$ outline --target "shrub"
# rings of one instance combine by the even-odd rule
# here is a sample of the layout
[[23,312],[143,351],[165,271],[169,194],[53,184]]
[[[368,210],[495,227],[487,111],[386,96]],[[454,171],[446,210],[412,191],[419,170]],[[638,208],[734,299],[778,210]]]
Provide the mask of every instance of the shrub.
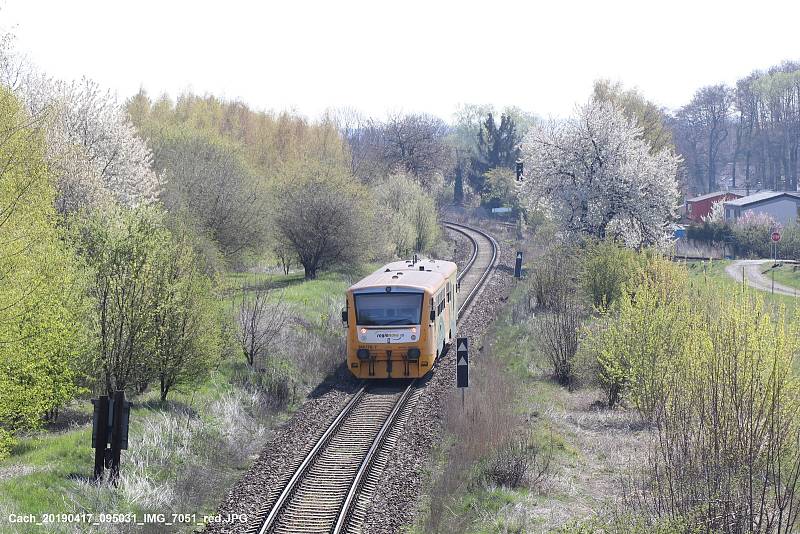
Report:
[[288,319],[288,310],[282,295],[269,290],[263,289],[256,290],[252,296],[248,295],[246,289],[242,287],[242,295],[237,315],[237,322],[238,326],[237,339],[242,353],[248,365],[264,368],[267,363],[266,359],[269,352]]
[[798,518],[800,463],[800,380],[794,371],[800,324],[787,324],[783,310],[774,314],[766,309],[762,298],[747,291],[721,295],[714,286],[690,289],[681,267],[653,258],[633,290],[624,292],[613,309],[606,310],[599,329],[588,336],[596,351],[602,379],[607,388],[610,406],[626,395],[655,430],[641,486],[632,494],[632,500],[655,517],[670,517],[704,525],[704,531],[745,532],[792,531]]
[[787,325],[783,311],[773,314],[766,310],[762,297],[745,292],[721,298],[712,294],[703,295],[707,303],[686,311],[694,316],[699,326],[691,337],[700,339],[688,345],[680,366],[673,368],[666,381],[667,390],[657,423],[656,440],[650,452],[644,498],[660,516],[687,517],[700,512],[707,529],[731,532],[791,532],[797,523],[798,481],[800,469],[800,380],[793,369],[798,348],[798,324]]
[[645,256],[610,241],[603,241],[593,245],[587,250],[585,262],[581,277],[581,283],[594,305],[601,309],[610,306],[624,293],[626,284],[641,274],[645,261]]
[[52,413],[79,393],[76,383],[82,374],[86,351],[86,328],[87,302],[83,297],[84,279],[73,252],[65,245],[54,207],[56,191],[44,159],[45,148],[36,119],[26,116],[19,103],[7,89],[0,87],[0,217],[0,459],[6,454],[13,432],[39,427],[45,414]]
[[774,218],[762,213],[756,214],[749,210],[731,226],[738,253],[742,255],[762,257],[771,257],[770,233],[774,230],[782,227]]
[[575,356],[578,350],[579,335],[584,319],[583,310],[579,303],[571,299],[562,303],[559,308],[547,313],[539,313],[533,321],[534,329],[534,335],[541,349],[552,365],[553,377],[562,385],[569,386],[572,382],[574,371],[573,367]]
[[574,250],[566,247],[557,246],[550,248],[536,260],[529,270],[527,285],[527,307],[529,313],[537,309],[553,310],[561,308],[564,302],[574,296],[578,285],[579,261]]
[[526,436],[521,438],[511,440],[501,447],[485,464],[482,475],[483,480],[489,484],[511,488],[521,487],[528,478],[527,482],[534,485],[541,481],[549,471],[550,453],[531,441],[530,437]]
[[606,513],[585,519],[573,521],[554,531],[553,534],[695,534],[706,533],[705,529],[692,518],[654,518],[644,515],[627,512],[623,513],[607,512]]
[[695,327],[686,311],[688,306],[688,279],[684,270],[664,259],[652,258],[647,268],[638,274],[639,281],[632,291],[625,291],[617,301],[615,308],[604,313],[601,318],[602,328],[590,331],[589,342],[597,357],[600,382],[606,387],[608,407],[614,407],[624,396],[629,396],[643,417],[649,420],[653,417],[664,396],[664,380],[674,366],[679,364],[681,354],[692,335]]

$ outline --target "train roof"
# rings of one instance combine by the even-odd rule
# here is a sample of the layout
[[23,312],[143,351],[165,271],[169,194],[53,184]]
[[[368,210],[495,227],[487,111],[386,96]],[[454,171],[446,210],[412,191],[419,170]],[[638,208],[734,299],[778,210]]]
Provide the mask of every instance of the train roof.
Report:
[[350,291],[373,287],[399,286],[417,289],[436,289],[450,276],[456,271],[457,267],[454,262],[425,259],[414,263],[410,261],[398,261],[387,264],[356,283],[349,288]]

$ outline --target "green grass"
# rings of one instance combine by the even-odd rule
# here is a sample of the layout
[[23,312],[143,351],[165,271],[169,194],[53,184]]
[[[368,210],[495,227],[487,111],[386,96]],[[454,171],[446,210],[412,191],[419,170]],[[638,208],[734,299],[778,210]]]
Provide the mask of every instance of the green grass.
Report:
[[[702,261],[691,261],[686,263],[692,281],[697,284],[708,285],[715,287],[724,292],[741,291],[742,285],[741,280],[736,280],[725,271],[726,267],[731,264],[732,260],[717,260],[708,262]],[[793,314],[800,303],[795,297],[748,288],[759,296],[764,298],[765,304],[785,307],[787,314]],[[780,280],[776,275],[776,281]],[[800,281],[800,275],[796,278]]]
[[800,295],[800,265],[794,264],[781,264],[772,270],[769,265],[765,265],[766,269],[762,273],[769,278],[774,275],[775,282],[791,288],[797,289]]
[[[42,431],[20,438],[14,448],[10,457],[0,462],[0,513],[34,513],[32,514],[70,512],[76,506],[73,500],[80,501],[80,506],[92,506],[80,495],[76,481],[89,479],[93,470],[94,451],[91,447],[91,421],[76,428],[59,432]],[[322,273],[316,280],[304,281],[302,273],[276,276],[251,273],[229,273],[222,281],[221,288],[224,302],[232,306],[236,294],[244,287],[250,290],[268,285],[283,293],[283,299],[291,308],[291,314],[300,316],[315,324],[329,312],[333,303],[343,304],[346,287],[378,266],[368,265],[349,274],[330,272]],[[131,415],[131,438],[141,432],[141,419],[160,411],[170,412],[178,407],[189,407],[197,411],[202,421],[218,425],[221,421],[211,421],[203,408],[235,388],[230,379],[243,365],[237,360],[224,360],[210,376],[200,383],[171,392],[167,406],[159,406],[158,386],[135,399]],[[177,473],[154,465],[148,469],[154,480],[174,479]],[[0,516],[0,533],[35,532],[37,527],[26,530],[6,524],[6,517]],[[111,512],[142,511],[135,503],[115,502],[115,510],[104,510]],[[176,511],[199,514],[214,512],[219,502],[206,502],[201,509]],[[296,406],[290,404],[286,411],[275,414],[266,424],[272,426],[285,419]],[[90,414],[93,406],[86,400],[73,402],[71,409]],[[239,476],[240,470],[227,471],[232,483]],[[11,477],[2,474],[21,471]],[[127,453],[123,451],[123,471]],[[219,480],[223,491],[225,481]],[[165,513],[169,510],[155,510]],[[306,372],[299,369],[295,373]]]
[[315,280],[305,281],[302,272],[285,275],[281,274],[243,273],[230,273],[225,276],[221,284],[224,304],[233,307],[241,297],[241,290],[248,292],[266,288],[283,295],[283,300],[307,320],[314,320],[329,312],[329,303],[332,299],[343,304],[346,289],[356,281],[378,268],[378,264],[367,264],[349,273],[329,272],[321,273]]

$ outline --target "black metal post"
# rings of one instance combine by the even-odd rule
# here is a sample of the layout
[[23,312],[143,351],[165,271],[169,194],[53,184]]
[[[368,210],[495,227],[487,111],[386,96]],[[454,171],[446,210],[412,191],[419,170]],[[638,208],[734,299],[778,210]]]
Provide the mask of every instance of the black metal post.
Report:
[[111,440],[111,453],[112,457],[111,466],[110,480],[115,481],[119,474],[121,457],[122,439],[122,427],[124,411],[125,398],[124,391],[117,390],[114,394],[113,426]]
[[95,441],[94,480],[101,480],[105,466],[105,451],[108,438],[108,432],[109,400],[108,396],[100,396],[97,400],[98,405],[97,412],[97,423]]
[[522,271],[523,255],[521,251],[517,251],[516,257],[514,275],[515,278],[520,279],[521,277]]

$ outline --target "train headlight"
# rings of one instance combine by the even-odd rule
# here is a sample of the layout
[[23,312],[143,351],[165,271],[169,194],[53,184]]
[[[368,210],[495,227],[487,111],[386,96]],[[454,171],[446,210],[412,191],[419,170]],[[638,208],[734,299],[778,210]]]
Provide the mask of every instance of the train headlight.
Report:
[[416,361],[419,360],[420,356],[420,349],[414,348],[408,350],[408,355],[407,353],[408,360]]
[[361,335],[366,334],[367,330],[366,328],[361,328],[360,331]]
[[368,360],[370,356],[368,350],[363,348],[357,350],[357,356],[359,360]]

